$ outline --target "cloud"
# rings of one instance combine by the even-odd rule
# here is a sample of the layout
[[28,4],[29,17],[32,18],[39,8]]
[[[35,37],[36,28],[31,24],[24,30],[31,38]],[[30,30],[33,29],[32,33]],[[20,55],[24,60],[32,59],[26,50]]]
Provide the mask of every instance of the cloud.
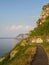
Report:
[[11,31],[18,30],[24,28],[20,25],[16,26],[17,25],[10,25],[12,26],[8,26],[6,29]]
[[13,31],[24,30],[31,30],[33,27],[30,25],[21,25],[15,26],[17,25],[12,25],[5,28],[5,30],[9,31]]
[[33,26],[29,25],[12,25],[10,26],[6,26],[2,28],[0,28],[0,36],[3,37],[13,37],[17,35],[22,33],[26,33],[33,29]]

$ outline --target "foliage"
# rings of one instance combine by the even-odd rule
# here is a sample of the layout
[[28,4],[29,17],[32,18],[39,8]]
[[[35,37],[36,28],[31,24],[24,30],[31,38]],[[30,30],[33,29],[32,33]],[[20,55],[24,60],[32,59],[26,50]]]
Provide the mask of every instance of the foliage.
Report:
[[31,32],[30,36],[44,36],[45,34],[45,36],[49,35],[49,18],[48,16],[46,20],[43,24],[42,22],[42,25],[41,25],[36,28]]

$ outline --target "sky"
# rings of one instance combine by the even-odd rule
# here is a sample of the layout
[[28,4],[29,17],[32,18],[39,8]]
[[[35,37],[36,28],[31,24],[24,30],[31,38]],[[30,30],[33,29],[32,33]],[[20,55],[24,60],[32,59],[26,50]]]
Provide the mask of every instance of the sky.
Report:
[[0,37],[14,37],[18,35],[19,34],[26,33],[31,30],[36,26],[36,22],[38,19],[40,15],[42,10],[42,6],[48,3],[49,3],[49,0],[0,0]]

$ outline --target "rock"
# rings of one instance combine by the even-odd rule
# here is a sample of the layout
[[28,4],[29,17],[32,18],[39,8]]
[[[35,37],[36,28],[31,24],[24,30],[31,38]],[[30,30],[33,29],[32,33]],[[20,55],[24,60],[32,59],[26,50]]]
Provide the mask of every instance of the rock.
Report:
[[48,39],[47,37],[46,42],[49,42],[49,38]]
[[1,59],[0,57],[0,62],[2,62],[5,58],[6,57],[2,57]]
[[18,51],[19,50],[13,50],[10,54],[10,60],[15,57],[15,56]]
[[43,43],[43,40],[40,38],[36,38],[32,40],[32,43]]
[[37,38],[36,41],[36,43],[43,43],[43,40],[41,38]]
[[46,6],[45,4],[42,9],[43,9],[38,21],[37,22],[37,26],[43,24],[41,23],[45,22],[46,19],[49,15],[49,2]]

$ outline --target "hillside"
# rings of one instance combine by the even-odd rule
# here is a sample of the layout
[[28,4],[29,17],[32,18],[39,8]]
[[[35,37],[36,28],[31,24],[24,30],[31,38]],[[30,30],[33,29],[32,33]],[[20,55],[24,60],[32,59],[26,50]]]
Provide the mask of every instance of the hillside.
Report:
[[48,16],[43,24],[37,27],[32,31],[31,32],[30,36],[48,36],[49,34],[49,16]]
[[[31,65],[31,63],[34,58],[34,57],[36,55],[36,52],[37,52],[37,45],[39,45],[43,47],[47,55],[49,60],[49,4],[46,5],[45,6],[43,6],[43,12],[48,11],[45,13],[44,14],[47,14],[44,16],[45,18],[42,17],[39,18],[40,20],[37,21],[37,27],[36,28],[34,28],[34,30],[30,31],[27,37],[25,37],[23,40],[21,40],[21,42],[18,43],[9,53],[5,54],[2,58],[0,58],[0,65]],[[40,15],[43,16],[43,15]],[[40,24],[40,23],[42,23]],[[48,8],[48,9],[47,9]],[[48,12],[48,13],[47,12]],[[43,14],[43,13],[42,13]],[[43,18],[43,19],[42,18]],[[38,55],[38,54],[37,55]]]

